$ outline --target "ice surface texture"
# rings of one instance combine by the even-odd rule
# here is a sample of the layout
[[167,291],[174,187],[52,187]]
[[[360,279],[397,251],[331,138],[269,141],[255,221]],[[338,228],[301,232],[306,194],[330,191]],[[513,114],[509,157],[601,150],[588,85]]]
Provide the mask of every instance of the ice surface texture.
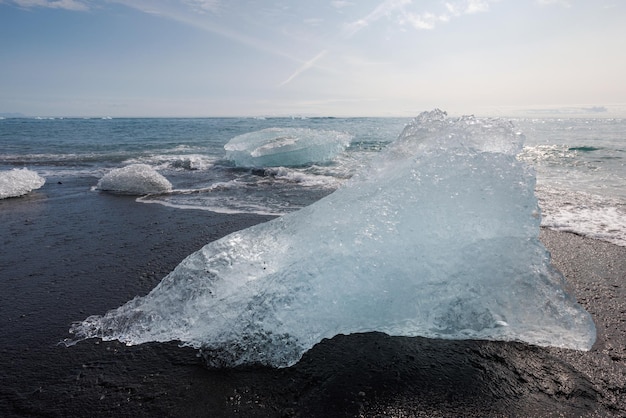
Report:
[[512,340],[586,350],[595,342],[595,328],[590,315],[563,290],[563,276],[550,266],[549,254],[538,240],[540,218],[534,192],[534,174],[515,158],[523,140],[507,122],[472,118],[449,119],[443,111],[433,111],[419,115],[375,162],[336,192],[299,211],[232,234],[209,244],[187,258],[145,297],[138,297],[101,317],[93,316],[71,328],[76,340],[92,337],[116,339],[129,344],[174,340],[200,348],[210,365],[227,366],[256,363],[278,366],[290,366],[321,339],[355,332],[380,331],[391,335],[457,339]]
[[0,172],[0,199],[12,197],[18,197],[27,194],[33,190],[38,189],[45,184],[45,179],[33,171],[25,168],[21,169],[13,169],[9,171]]
[[146,164],[132,164],[127,166],[113,170],[102,177],[99,181],[96,187],[98,190],[109,191],[123,194],[142,195],[168,192],[172,190],[172,186],[169,181],[150,166]]
[[352,135],[335,131],[304,129],[306,128],[270,128],[237,136],[230,140],[224,147],[226,151],[226,158],[232,161],[236,166],[245,167],[252,167],[299,166],[314,163],[323,163],[332,159],[349,145]]

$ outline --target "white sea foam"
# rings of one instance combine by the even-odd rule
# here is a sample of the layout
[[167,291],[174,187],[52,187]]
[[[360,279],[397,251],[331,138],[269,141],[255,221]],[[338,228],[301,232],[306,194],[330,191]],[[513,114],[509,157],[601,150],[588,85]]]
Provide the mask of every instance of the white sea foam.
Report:
[[570,232],[613,243],[622,246],[626,246],[626,204],[617,200],[581,192],[566,191],[566,190],[539,186],[537,190],[537,195],[542,212],[542,225],[555,230]]
[[577,153],[568,146],[567,145],[553,144],[539,144],[541,145],[529,146],[525,146],[519,155],[519,159],[532,164],[543,163],[549,163],[561,165],[572,164],[576,159]]
[[454,339],[513,340],[587,350],[595,341],[595,328],[590,315],[563,289],[564,278],[549,264],[549,255],[538,239],[539,219],[532,172],[514,158],[522,141],[506,122],[468,117],[450,120],[441,110],[421,114],[369,169],[361,171],[336,192],[299,211],[232,234],[211,243],[188,257],[145,297],[138,297],[103,316],[93,316],[71,327],[76,339],[98,337],[132,343],[176,340],[202,350],[210,365],[232,365],[258,363],[280,366],[291,365],[316,343],[338,334],[375,331],[396,335]]
[[282,167],[274,167],[265,169],[266,174],[274,178],[288,182],[296,183],[304,187],[309,187],[314,186],[336,188],[342,183],[342,180],[336,177],[322,174],[314,174],[311,169],[306,171]]
[[[298,210],[333,191],[346,180],[323,174],[325,167],[312,166],[304,168],[271,167],[260,170],[241,170],[217,166],[216,171],[228,171],[228,176],[235,177],[227,181],[217,181],[207,186],[188,189],[178,188],[165,195],[153,196],[137,199],[142,203],[157,203],[183,209],[198,209],[228,214],[249,213],[278,216]],[[187,179],[178,180],[183,183],[198,186],[198,182]],[[210,175],[219,177],[221,173],[216,175],[213,171]]]
[[33,190],[38,189],[45,184],[45,179],[35,172],[25,168],[21,169],[15,169],[8,171],[4,171],[0,172],[0,199],[3,199],[11,197],[18,197],[27,194]]
[[179,199],[174,194],[165,199],[161,197],[153,196],[140,197],[136,200],[141,203],[154,204],[159,204],[163,206],[179,209],[187,210],[192,209],[232,215],[245,213],[266,216],[279,216],[288,212],[279,210],[265,206],[267,202],[263,200],[256,202],[252,199],[245,201],[233,202],[232,199],[224,198],[203,198],[195,200],[193,199]]
[[217,160],[217,158],[201,154],[159,154],[157,155],[153,155],[137,157],[125,160],[123,164],[147,164],[160,169],[194,170],[208,170],[212,168]]
[[101,178],[95,188],[99,190],[124,194],[139,195],[168,192],[172,190],[172,185],[169,181],[150,166],[145,164],[133,164],[128,166],[112,170]]
[[192,189],[187,190],[177,189],[168,194],[144,196],[136,200],[142,203],[154,203],[181,209],[195,209],[227,214],[253,213],[251,214],[278,216],[301,209],[306,204],[298,204],[280,195],[276,196],[276,183],[269,182],[248,184],[237,179],[225,182],[217,182],[206,188]]

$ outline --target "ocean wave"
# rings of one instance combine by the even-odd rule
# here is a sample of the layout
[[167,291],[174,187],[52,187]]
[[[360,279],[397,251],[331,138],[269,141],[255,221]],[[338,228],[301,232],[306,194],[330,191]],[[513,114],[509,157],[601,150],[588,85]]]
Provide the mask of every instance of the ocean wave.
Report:
[[158,154],[156,155],[150,155],[134,157],[123,161],[124,164],[148,164],[158,169],[194,170],[207,170],[212,168],[218,160],[218,158],[202,154]]
[[305,207],[334,191],[336,187],[329,187],[328,183],[322,182],[321,186],[313,184],[312,180],[304,180],[311,182],[307,187],[297,182],[272,179],[271,176],[257,176],[260,180],[251,182],[238,179],[216,182],[206,187],[189,189],[175,189],[166,194],[150,195],[139,198],[137,201],[143,203],[154,203],[181,209],[196,209],[228,214],[253,214],[279,216],[296,211]]
[[626,204],[622,201],[583,192],[578,192],[545,186],[537,186],[536,193],[542,213],[542,225],[551,229],[573,233],[609,242],[621,246],[626,246]]
[[541,164],[553,164],[561,166],[576,164],[578,160],[577,157],[577,148],[564,145],[548,144],[550,145],[544,145],[524,146],[523,150],[518,156],[519,159],[523,161],[534,165]]
[[21,165],[25,164],[32,165],[66,166],[75,165],[113,163],[120,163],[128,159],[131,154],[123,151],[121,152],[115,151],[113,152],[95,152],[73,153],[43,153],[21,154],[2,154],[0,157],[5,164]]
[[304,187],[327,187],[336,188],[342,183],[341,179],[331,175],[319,174],[315,174],[308,170],[297,170],[284,167],[274,167],[265,169],[265,174],[277,180],[298,184]]

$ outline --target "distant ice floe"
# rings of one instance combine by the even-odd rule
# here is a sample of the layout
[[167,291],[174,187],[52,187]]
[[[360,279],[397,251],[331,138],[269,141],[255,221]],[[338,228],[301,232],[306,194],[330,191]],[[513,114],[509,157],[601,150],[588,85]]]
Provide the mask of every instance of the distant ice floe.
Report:
[[21,169],[15,169],[8,171],[4,171],[0,172],[0,199],[23,196],[27,194],[33,190],[41,188],[45,183],[45,179],[35,172],[25,168]]
[[352,138],[350,134],[335,131],[319,130],[300,128],[269,128],[233,137],[224,147],[226,151],[226,158],[239,167],[255,167],[300,166],[313,163],[323,163],[333,159],[338,154],[347,148]]
[[589,350],[597,336],[592,318],[565,290],[563,276],[550,265],[550,255],[538,239],[540,222],[533,172],[515,158],[522,148],[522,135],[516,135],[507,121],[469,117],[449,118],[444,112],[437,110],[419,115],[387,149],[337,191],[300,210],[232,234],[210,243],[184,260],[146,296],[136,298],[102,316],[92,316],[72,326],[70,344],[85,338],[116,339],[128,344],[174,340],[200,349],[209,366],[262,364],[280,367],[292,365],[320,340],[342,334],[376,331],[398,336],[420,336],[432,338],[520,341],[532,344]]
[[163,176],[150,166],[146,164],[132,164],[124,167],[115,169],[104,175],[98,182],[96,188],[97,190],[108,191],[122,194],[139,195],[166,193],[172,191],[172,184]]

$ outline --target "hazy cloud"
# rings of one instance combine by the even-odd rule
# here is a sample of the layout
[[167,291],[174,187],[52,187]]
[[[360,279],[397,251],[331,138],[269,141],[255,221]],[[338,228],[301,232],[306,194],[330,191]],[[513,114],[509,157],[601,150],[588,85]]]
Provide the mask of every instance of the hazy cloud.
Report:
[[549,115],[578,115],[591,114],[604,113],[608,112],[608,108],[604,106],[593,106],[591,107],[564,107],[542,108],[526,109],[523,111],[530,114]]
[[315,27],[319,26],[324,23],[324,19],[320,18],[307,18],[303,20],[304,21],[302,22],[308,26]]
[[[183,3],[177,1],[172,8],[172,2],[164,0],[108,0],[140,11],[146,13],[156,15],[166,19],[173,20],[189,26],[194,27],[247,46],[253,49],[274,55],[284,57],[295,62],[302,62],[291,54],[286,53],[276,45],[263,39],[241,31],[232,25],[224,24],[220,23],[220,19],[217,19],[207,13],[194,13],[188,8],[175,7]],[[183,0],[184,2],[195,3],[202,3],[207,7],[215,5],[214,12],[222,12],[219,1],[205,0]]]
[[608,112],[608,109],[606,107],[602,106],[592,106],[594,107],[582,108],[583,112],[584,111],[592,113],[604,113]]
[[536,0],[538,4],[543,6],[556,5],[564,7],[570,7],[571,5],[569,0]]
[[[34,8],[38,7],[56,9],[60,9],[80,11],[90,10],[89,4],[90,0],[10,0],[4,1],[0,0],[0,3],[6,3],[13,4],[22,8]],[[220,0],[179,0],[178,3],[187,7],[192,11],[196,13],[217,12],[220,8]],[[113,0],[114,2],[141,9],[146,12],[154,14],[154,10],[150,8],[151,1],[139,2],[146,7],[136,7],[137,2],[118,0]]]
[[400,24],[407,24],[418,30],[423,30],[434,29],[438,23],[447,23],[453,18],[459,17],[464,15],[490,11],[490,4],[499,0],[465,0],[461,1],[449,2],[444,3],[444,11],[437,14],[430,12],[415,13],[405,10],[403,15],[399,19]]
[[437,23],[441,21],[446,21],[447,17],[444,15],[440,17],[428,12],[426,12],[419,14],[409,13],[405,13],[400,19],[400,24],[407,24],[418,30],[427,30],[434,29]]
[[[437,11],[428,10],[426,11],[417,11],[418,4],[413,3],[411,0],[386,0],[381,3],[370,13],[366,16],[360,19],[347,24],[345,32],[348,37],[352,36],[361,30],[383,17],[389,17],[395,20],[401,25],[407,25],[419,30],[428,30],[433,29],[440,23],[444,23],[448,22],[453,18],[465,15],[489,11],[491,3],[494,3],[500,0],[462,0],[443,2],[443,10]],[[545,1],[557,1],[555,0],[542,0]]]
[[188,6],[194,11],[202,13],[209,12],[215,12],[219,10],[220,4],[219,0],[182,0],[183,3]]
[[466,14],[470,14],[489,11],[489,0],[464,0],[466,1],[446,2],[445,7],[448,15],[453,16],[460,16]]
[[470,0],[466,2],[465,9],[465,13],[469,14],[481,12],[485,12],[489,10],[489,4],[490,2],[486,0]]
[[12,3],[20,7],[27,8],[41,7],[57,9],[62,9],[78,11],[84,11],[90,9],[85,2],[76,0],[13,0]]
[[346,25],[345,32],[347,37],[350,37],[379,19],[383,17],[388,16],[394,11],[401,9],[406,5],[411,3],[411,0],[386,0],[381,3],[371,12],[366,16],[360,19]]
[[354,2],[342,0],[333,0],[332,2],[331,0],[331,5],[335,8],[339,9],[345,7],[354,5]]

